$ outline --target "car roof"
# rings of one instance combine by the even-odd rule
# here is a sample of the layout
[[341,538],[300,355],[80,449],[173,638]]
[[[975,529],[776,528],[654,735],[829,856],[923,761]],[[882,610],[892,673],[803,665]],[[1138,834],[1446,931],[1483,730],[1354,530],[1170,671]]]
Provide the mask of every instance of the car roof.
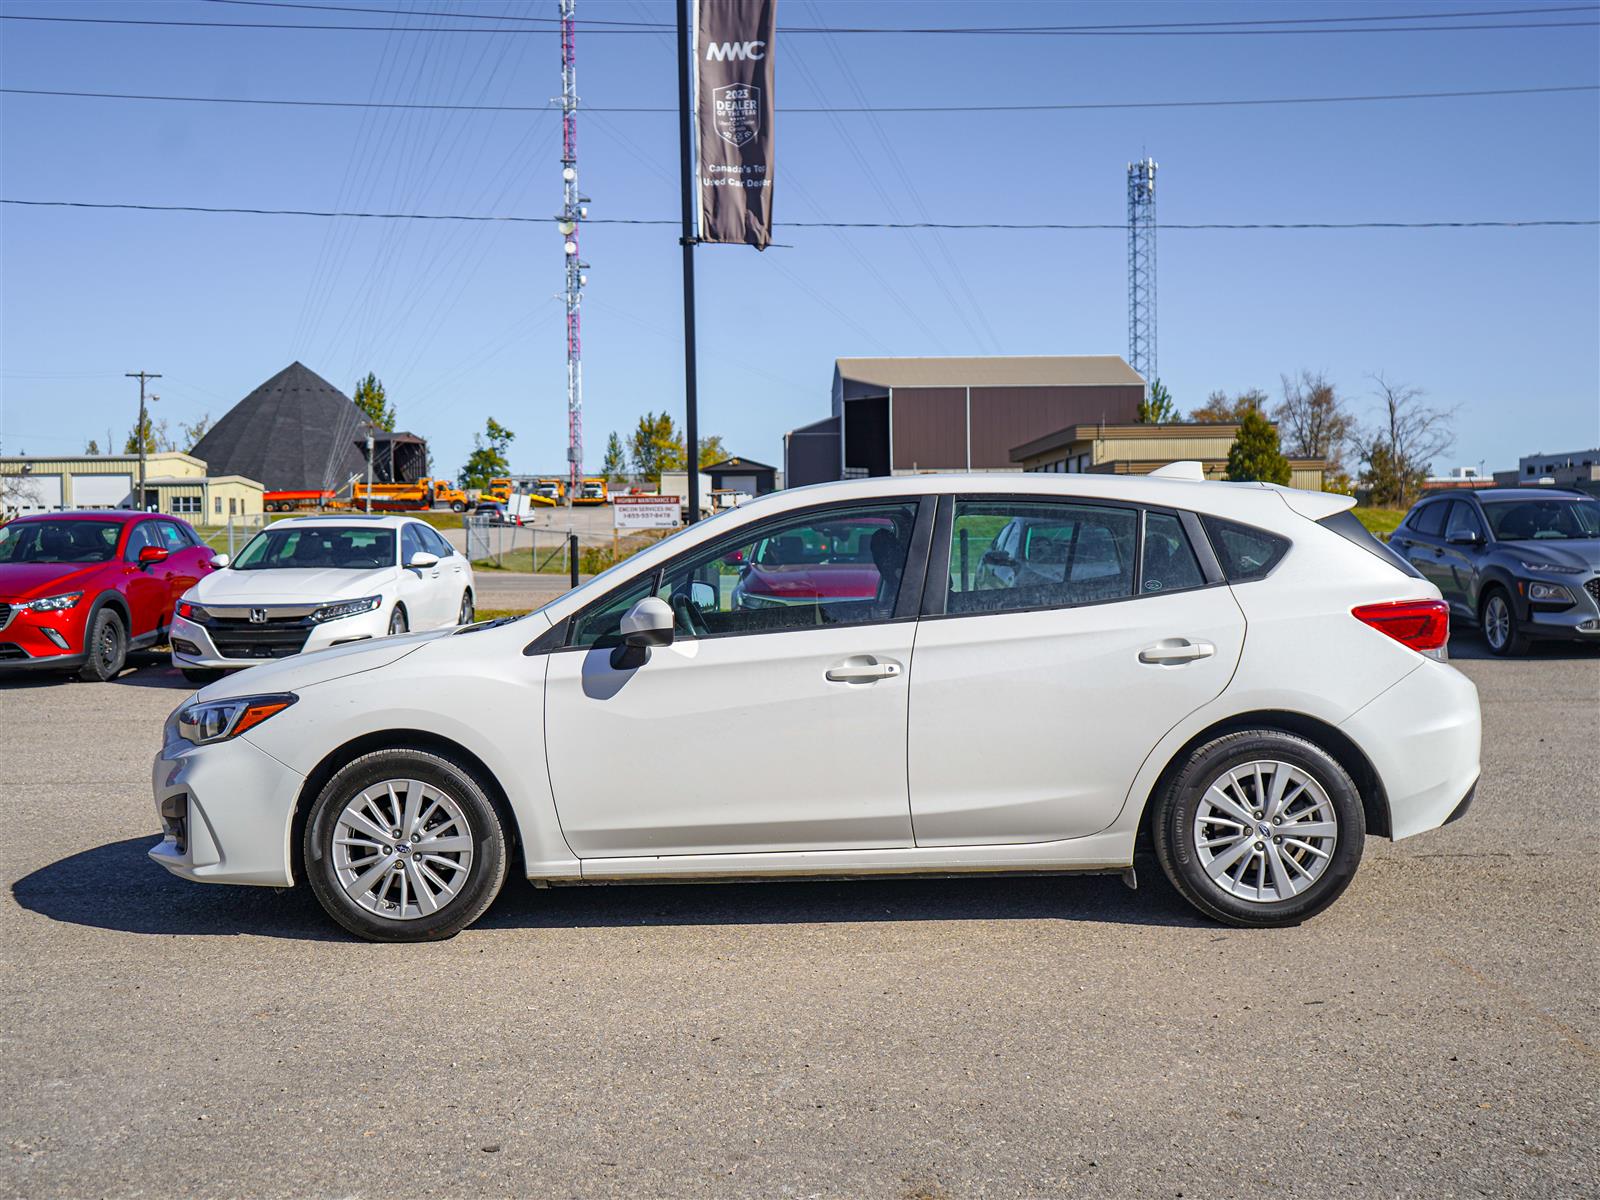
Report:
[[32,521],[45,519],[88,520],[102,521],[111,520],[129,523],[144,519],[173,519],[162,513],[147,513],[134,510],[120,509],[108,509],[104,510],[67,510],[26,514],[15,519],[19,522]]
[[407,523],[427,524],[412,517],[396,514],[381,514],[353,513],[346,515],[323,514],[286,517],[267,525],[269,529],[278,525],[292,524],[298,527],[343,526],[368,524],[391,528],[398,528]]
[[1551,498],[1570,499],[1580,499],[1585,498],[1583,493],[1568,489],[1532,486],[1485,489],[1480,489],[1472,493],[1481,500],[1500,499],[1547,499]]

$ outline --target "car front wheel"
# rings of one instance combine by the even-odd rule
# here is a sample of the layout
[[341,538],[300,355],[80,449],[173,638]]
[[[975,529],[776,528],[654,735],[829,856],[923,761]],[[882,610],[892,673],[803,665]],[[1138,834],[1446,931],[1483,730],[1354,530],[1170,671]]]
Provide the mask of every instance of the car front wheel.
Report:
[[1488,590],[1481,603],[1480,622],[1488,648],[1496,656],[1513,656],[1525,654],[1529,647],[1529,640],[1521,631],[1514,607],[1506,591],[1498,586]]
[[329,915],[346,930],[372,941],[401,942],[439,940],[453,936],[484,913],[501,890],[507,867],[507,836],[497,810],[473,775],[446,757],[409,749],[384,749],[360,756],[334,775],[315,802],[306,827],[303,848],[307,876],[317,898]]
[[79,672],[80,679],[91,682],[108,682],[116,678],[125,666],[127,653],[127,632],[122,619],[115,609],[108,606],[102,608],[92,615],[85,632],[85,661]]
[[388,628],[388,632],[390,636],[406,633],[408,629],[407,615],[403,607],[397,605],[392,613]]
[[1354,782],[1335,759],[1314,742],[1282,731],[1263,729],[1230,733],[1197,748],[1159,796],[1152,816],[1155,850],[1165,872],[1182,896],[1203,913],[1223,922],[1243,926],[1284,926],[1304,921],[1333,903],[1351,881],[1362,856],[1365,833],[1364,809]]

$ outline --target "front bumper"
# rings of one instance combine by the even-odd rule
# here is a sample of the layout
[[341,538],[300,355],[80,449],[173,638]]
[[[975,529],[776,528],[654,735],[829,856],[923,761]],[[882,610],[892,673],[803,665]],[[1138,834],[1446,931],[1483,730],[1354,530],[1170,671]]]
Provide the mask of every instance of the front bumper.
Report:
[[336,645],[386,636],[391,606],[384,605],[372,612],[325,622],[308,627],[303,642],[290,648],[288,653],[254,654],[229,653],[219,648],[211,627],[174,615],[169,637],[172,648],[172,661],[176,667],[195,669],[239,669]]
[[86,657],[83,647],[84,623],[91,606],[86,598],[69,609],[38,613],[20,611],[8,604],[5,608],[6,618],[0,622],[0,671],[18,669],[58,670],[73,669],[82,665]]
[[162,841],[148,851],[149,857],[175,875],[196,881],[283,887],[293,885],[291,835],[295,804],[304,778],[242,737],[201,748],[174,736],[163,748],[152,766],[152,785],[156,809],[162,823]]
[[1475,788],[1480,774],[1481,717],[1477,692],[1470,680],[1449,665],[1427,660],[1340,725],[1367,756],[1382,782],[1388,799],[1392,838],[1396,840],[1438,827],[1446,822]]

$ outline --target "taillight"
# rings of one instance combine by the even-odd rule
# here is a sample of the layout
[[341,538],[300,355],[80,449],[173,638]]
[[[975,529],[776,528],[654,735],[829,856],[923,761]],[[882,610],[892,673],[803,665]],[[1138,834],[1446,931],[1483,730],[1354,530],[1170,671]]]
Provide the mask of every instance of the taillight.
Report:
[[1352,610],[1352,615],[1364,623],[1416,651],[1425,653],[1442,649],[1449,639],[1449,607],[1441,600],[1405,600],[1360,606]]

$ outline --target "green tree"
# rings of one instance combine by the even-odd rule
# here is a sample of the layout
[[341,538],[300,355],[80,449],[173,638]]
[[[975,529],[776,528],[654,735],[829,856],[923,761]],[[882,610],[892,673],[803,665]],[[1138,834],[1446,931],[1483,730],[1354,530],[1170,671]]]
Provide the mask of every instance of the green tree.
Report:
[[85,454],[90,455],[97,456],[101,454],[100,448],[96,439],[90,439],[87,444],[85,450]]
[[397,416],[394,406],[387,404],[384,386],[374,373],[370,373],[357,383],[353,396],[354,402],[367,418],[383,431],[394,432]]
[[713,435],[700,439],[697,465],[703,468],[725,460],[729,457],[720,435]]
[[1213,391],[1208,397],[1206,403],[1190,412],[1189,420],[1198,422],[1239,423],[1250,410],[1263,414],[1270,397],[1261,389],[1249,389],[1230,398],[1224,391]]
[[1161,380],[1157,378],[1151,383],[1148,396],[1140,401],[1137,419],[1139,423],[1151,424],[1168,423],[1177,420],[1178,414],[1170,393]]
[[[146,455],[175,450],[176,447],[170,435],[166,419],[156,419],[147,410],[143,423],[144,451]],[[138,454],[140,449],[140,428],[137,422],[126,437],[123,454]]]
[[1229,451],[1225,477],[1232,481],[1257,481],[1287,485],[1291,478],[1289,463],[1281,450],[1277,430],[1257,407],[1243,413],[1239,431]]
[[627,458],[621,440],[617,432],[613,431],[609,434],[602,467],[602,473],[610,483],[620,486],[627,482]]
[[628,452],[636,475],[658,485],[662,472],[683,470],[687,463],[683,437],[677,430],[670,413],[664,411],[659,414],[648,412],[640,418],[636,429],[629,439]]
[[492,478],[509,475],[508,447],[516,435],[489,416],[483,433],[474,435],[474,448],[458,476],[458,483],[462,488],[481,489],[487,486]]

